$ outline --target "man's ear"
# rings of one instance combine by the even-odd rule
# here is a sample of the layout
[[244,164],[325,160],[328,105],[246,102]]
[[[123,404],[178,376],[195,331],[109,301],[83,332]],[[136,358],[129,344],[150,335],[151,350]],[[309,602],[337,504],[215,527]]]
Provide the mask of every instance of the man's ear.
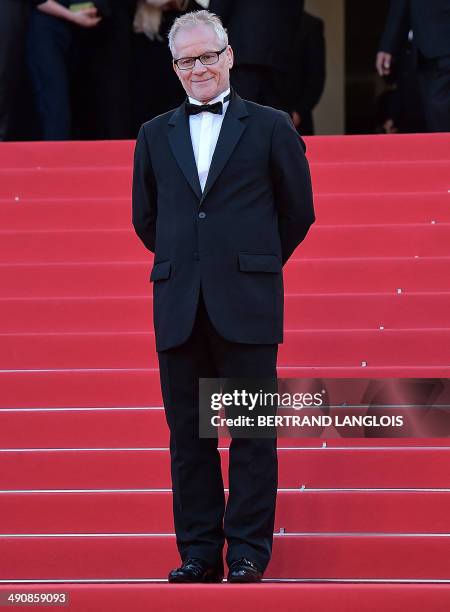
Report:
[[173,62],[172,61],[172,66],[174,70],[177,75],[178,76],[179,76],[178,73],[177,67],[175,63]]
[[229,62],[229,66],[230,70],[233,66],[234,62],[234,53],[232,47],[229,45],[228,47],[227,54],[229,58],[230,64]]

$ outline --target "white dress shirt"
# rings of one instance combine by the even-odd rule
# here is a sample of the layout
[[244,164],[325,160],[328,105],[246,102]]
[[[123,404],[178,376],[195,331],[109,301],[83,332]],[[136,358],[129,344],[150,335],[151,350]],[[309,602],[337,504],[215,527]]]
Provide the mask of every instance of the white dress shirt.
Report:
[[[201,188],[203,193],[209,171],[211,162],[218,139],[225,114],[229,104],[229,100],[223,103],[223,99],[230,93],[230,88],[209,102],[209,105],[222,100],[223,105],[223,114],[214,114],[210,112],[202,112],[196,115],[190,115],[189,120],[191,140],[193,148]],[[189,102],[200,106],[202,103],[190,97]]]

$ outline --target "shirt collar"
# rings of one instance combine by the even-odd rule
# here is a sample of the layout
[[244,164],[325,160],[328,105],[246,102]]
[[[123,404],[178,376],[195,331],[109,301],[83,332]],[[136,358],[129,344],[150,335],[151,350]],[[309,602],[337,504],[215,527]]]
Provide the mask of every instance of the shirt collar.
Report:
[[[212,104],[219,101],[223,102],[223,100],[226,96],[230,94],[230,88],[229,88],[223,92],[209,102],[208,103],[208,104]],[[203,103],[193,98],[189,97],[188,98],[189,102],[196,105],[202,105]],[[227,102],[223,103],[224,113],[229,102],[229,99]]]

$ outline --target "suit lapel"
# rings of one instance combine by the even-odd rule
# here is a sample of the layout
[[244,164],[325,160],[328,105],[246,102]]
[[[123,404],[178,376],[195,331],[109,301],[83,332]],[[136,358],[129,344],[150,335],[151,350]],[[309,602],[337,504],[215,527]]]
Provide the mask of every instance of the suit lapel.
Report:
[[202,203],[223,169],[240,139],[246,127],[242,119],[248,116],[247,108],[243,100],[237,94],[233,92],[230,102],[221,127],[220,133],[211,163],[205,187],[202,195],[200,204]]
[[244,101],[237,94],[233,92],[221,129],[217,144],[214,152],[205,188],[202,195],[190,134],[189,120],[186,114],[184,104],[174,111],[169,120],[169,130],[168,137],[170,146],[177,163],[201,204],[219,176],[246,128],[245,123],[241,120],[249,115]]
[[170,147],[179,167],[199,200],[201,199],[202,195],[191,139],[189,125],[189,121],[185,111],[184,102],[173,114],[169,120],[169,131],[168,136]]

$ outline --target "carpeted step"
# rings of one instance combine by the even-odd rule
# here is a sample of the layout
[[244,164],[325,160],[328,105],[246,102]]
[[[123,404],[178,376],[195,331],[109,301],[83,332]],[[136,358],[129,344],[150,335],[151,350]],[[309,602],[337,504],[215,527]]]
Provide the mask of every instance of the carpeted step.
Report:
[[[435,258],[387,258],[317,259],[293,260],[287,263],[284,274],[286,294],[295,293],[333,293],[404,292],[450,291],[450,256]],[[102,297],[151,295],[152,289],[149,280],[152,263],[115,262],[66,264],[61,263],[0,265],[0,286],[5,297],[86,297],[95,296]]]
[[[359,224],[401,224],[430,223],[434,220],[438,223],[450,223],[450,196],[447,192],[403,193],[332,194],[315,194],[316,227],[326,225]],[[70,199],[31,199],[16,201],[6,200],[0,201],[0,227],[4,230],[31,231],[56,230],[82,230],[129,229],[131,225],[131,197],[119,198],[98,198]]]
[[[448,133],[430,133],[424,134],[365,135],[305,137],[308,158],[313,162],[319,161],[358,162],[362,159],[369,161],[412,161],[449,160],[450,138]],[[4,168],[62,167],[107,166],[123,166],[132,164],[135,141],[122,140],[114,141],[102,141],[40,142],[9,142],[0,144],[0,165]]]
[[[0,371],[0,407],[7,408],[47,407],[51,408],[68,407],[85,407],[108,406],[112,407],[158,405],[162,404],[159,377],[157,369],[96,369],[90,370],[85,368],[77,370],[36,370]],[[278,368],[279,377],[324,378],[330,377],[351,378],[390,378],[421,378],[450,377],[450,366],[387,366],[373,367],[369,366],[365,367],[294,367]]]
[[[434,329],[391,330],[387,329],[365,330],[347,330],[333,329],[285,331],[284,342],[278,349],[278,366],[354,366],[368,364],[372,366],[421,366],[447,366],[450,362],[450,328]],[[0,370],[12,369],[103,368],[142,368],[157,367],[158,363],[155,347],[154,332],[140,332],[21,334],[0,334]]]
[[[169,446],[169,432],[162,407],[108,408],[58,408],[52,409],[32,407],[26,409],[0,408],[0,448],[16,449],[39,448],[45,449],[58,448],[160,448]],[[365,446],[399,447],[404,446],[448,446],[448,438],[377,438],[376,427],[368,428],[364,432],[358,430],[354,433],[367,434],[367,439],[341,437],[338,431],[328,429],[326,435],[320,427],[309,430],[308,435],[317,437],[303,437],[301,431],[297,428],[290,431],[279,430],[278,448],[303,447],[322,447],[324,437],[328,446],[339,447],[343,445],[350,448]],[[218,445],[226,448],[229,444],[229,438],[221,438]],[[387,431],[383,429],[380,435],[385,435]],[[430,436],[435,432],[430,429]]]
[[406,225],[417,223],[430,223],[434,221],[438,223],[448,223],[450,219],[450,193],[434,192],[424,193],[411,193],[334,194],[330,195],[322,194],[315,194],[314,203],[317,218],[316,223],[320,225],[329,224],[361,224],[368,223],[381,224],[399,223]]
[[[402,329],[444,327],[448,324],[448,313],[450,309],[450,292],[441,293],[379,294],[292,294],[285,296],[284,320],[286,329],[376,329],[383,325],[385,329]],[[0,333],[59,332],[77,332],[150,331],[153,324],[153,302],[151,296],[125,296],[104,298],[9,298],[0,299]]]
[[[438,191],[447,192],[449,185],[450,160],[440,161],[371,161],[354,162],[319,162],[310,164],[314,190],[319,193],[390,193],[424,191]],[[9,169],[0,169],[0,198],[14,201],[31,198],[106,197],[129,197],[132,179],[132,166],[93,167],[87,162],[86,167],[80,167]]]
[[[275,524],[275,533],[281,529],[287,532],[408,533],[445,533],[450,533],[450,491],[382,491],[372,490],[354,491],[322,490],[318,491],[305,489],[301,491],[283,490],[278,491]],[[88,492],[1,493],[0,518],[3,534],[88,533],[173,533],[172,502],[172,491],[126,492]]]
[[[450,569],[441,561],[450,555],[450,537],[445,535],[349,535],[345,534],[297,535],[275,535],[272,560],[266,571],[266,578],[304,578],[310,579],[331,578],[380,579],[407,579],[450,580]],[[169,569],[180,564],[174,536],[156,535],[130,537],[126,535],[121,537],[106,536],[102,537],[0,537],[2,552],[0,559],[0,580],[27,579],[33,581],[39,580],[106,579],[166,578]]]
[[[167,447],[169,442],[169,431],[165,419],[163,407],[79,408],[42,408],[0,408],[0,447],[9,449],[56,448],[134,448]],[[355,438],[335,437],[337,432],[329,430],[316,432],[317,437],[293,437],[280,429],[278,447],[321,447],[325,444],[331,447],[357,447],[448,446],[447,438],[422,439],[418,438]],[[229,439],[219,438],[219,447],[228,447]]]
[[299,601],[302,609],[323,612],[332,609],[336,612],[365,612],[379,610],[386,612],[396,612],[406,610],[413,612],[421,612],[425,600],[428,608],[434,612],[446,612],[450,602],[450,584],[376,584],[340,583],[302,584],[266,583],[255,585],[202,585],[132,584],[69,584],[64,583],[32,584],[16,586],[0,585],[0,593],[20,592],[37,593],[68,593],[71,612],[97,612],[102,609],[111,612],[122,612],[127,609],[137,612],[147,612],[153,609],[172,611],[196,612],[200,609],[213,609],[217,612],[227,612],[231,609],[261,610],[268,609],[281,609],[285,612],[299,612]]
[[[119,408],[54,408],[0,409],[0,448],[16,449],[49,448],[136,448],[169,447],[169,433],[163,407],[123,407]],[[289,437],[289,432],[279,431],[278,447],[322,447],[324,441],[320,438],[326,438],[326,444],[332,447],[375,446],[379,447],[394,446],[448,446],[448,438],[421,439],[417,438],[358,438],[332,437],[337,434],[328,429],[327,432],[316,431],[317,438]],[[229,446],[229,439],[219,439],[219,446],[224,447]]]
[[[424,224],[324,226],[313,226],[307,241],[296,250],[296,257],[306,258],[391,257],[436,257],[448,255],[450,239],[450,223]],[[12,231],[0,232],[3,254],[0,258],[0,264],[28,263],[65,262],[69,263],[101,261],[149,261],[149,253],[138,240],[132,229],[120,230],[84,230],[30,231],[26,232]],[[236,252],[236,270],[238,267],[238,261]]]
[[450,137],[448,133],[437,133],[435,134],[407,134],[385,135],[354,135],[342,137],[338,136],[318,136],[306,138],[308,159],[312,162],[324,162],[329,161],[338,162],[361,162],[362,160],[388,162],[386,161],[450,160]]
[[[279,449],[279,487],[336,488],[450,488],[450,447],[342,448],[305,448]],[[27,489],[125,489],[170,488],[169,450],[163,449],[123,450],[9,450],[1,452],[2,470],[0,477],[0,489],[13,491]],[[227,479],[228,450],[224,448],[221,452],[225,484]]]
[[97,167],[124,166],[133,164],[133,154],[135,142],[130,140],[103,140],[105,141],[35,142],[12,142],[2,143],[0,150],[0,166],[6,169],[49,168],[83,167],[88,166]]
[[[127,229],[131,227],[131,196],[121,198],[101,198],[103,197],[81,199],[77,198],[57,199],[50,198],[0,201],[0,227],[4,230],[28,231],[61,230]],[[440,219],[444,221],[441,214]],[[426,217],[425,222],[429,221]]]

